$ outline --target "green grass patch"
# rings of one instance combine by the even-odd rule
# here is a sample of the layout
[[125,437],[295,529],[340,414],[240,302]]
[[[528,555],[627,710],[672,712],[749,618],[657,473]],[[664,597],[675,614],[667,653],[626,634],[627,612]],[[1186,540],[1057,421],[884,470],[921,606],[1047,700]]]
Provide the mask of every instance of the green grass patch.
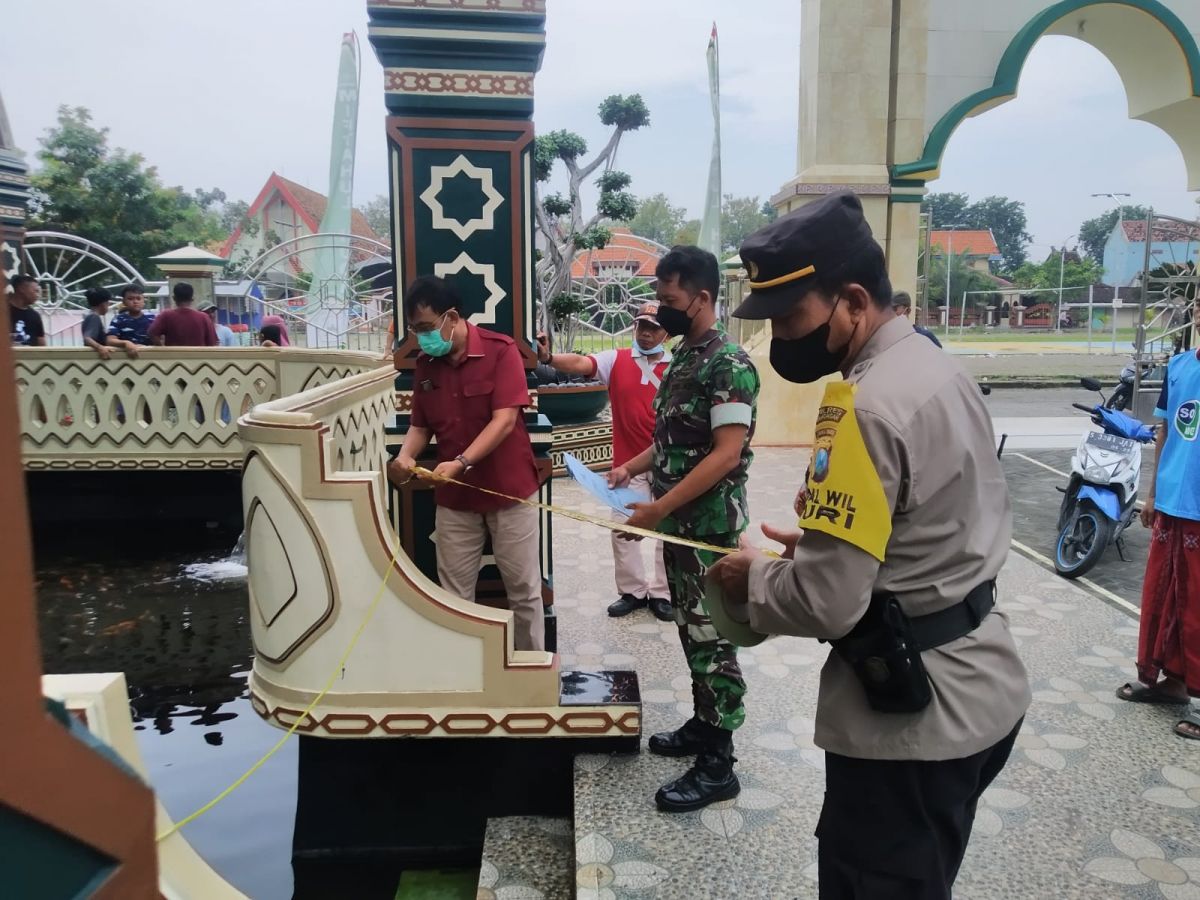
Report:
[[[985,332],[968,328],[964,330],[960,338],[957,327],[951,327],[948,335],[941,327],[931,329],[938,338],[943,341],[968,343],[973,342],[1051,343],[1061,342],[1068,343],[1087,342],[1088,330],[1077,328],[1062,332],[1046,331],[1027,331],[996,329]],[[1135,339],[1136,331],[1130,328],[1124,329],[1118,328],[1117,333],[1117,344],[1127,346]],[[1093,329],[1091,341],[1095,344],[1111,344],[1113,332]]]
[[453,870],[411,870],[403,872],[395,895],[395,900],[473,900],[477,895],[479,873],[478,869],[457,869]]

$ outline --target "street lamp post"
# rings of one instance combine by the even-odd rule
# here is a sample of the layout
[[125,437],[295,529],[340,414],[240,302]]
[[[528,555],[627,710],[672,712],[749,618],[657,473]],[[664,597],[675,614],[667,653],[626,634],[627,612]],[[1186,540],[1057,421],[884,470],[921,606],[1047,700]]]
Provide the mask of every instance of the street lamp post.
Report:
[[[946,317],[945,333],[949,335],[949,313],[951,306],[951,273],[952,251],[953,236],[956,226],[952,226],[948,229],[947,246],[945,251],[946,283],[945,293]],[[962,322],[960,314],[960,337]]]

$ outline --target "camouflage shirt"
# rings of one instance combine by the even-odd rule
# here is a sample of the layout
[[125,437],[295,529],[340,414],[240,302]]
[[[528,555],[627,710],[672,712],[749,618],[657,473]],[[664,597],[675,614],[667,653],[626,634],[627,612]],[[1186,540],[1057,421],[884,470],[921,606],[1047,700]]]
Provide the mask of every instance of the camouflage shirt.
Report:
[[656,414],[653,445],[652,490],[654,498],[661,497],[685,478],[711,450],[713,429],[735,423],[749,426],[739,465],[706,493],[680,508],[658,526],[663,533],[691,535],[739,534],[748,524],[746,481],[753,455],[749,444],[754,431],[756,400],[760,384],[758,374],[747,353],[718,328],[711,329],[695,345],[680,342],[653,403]]

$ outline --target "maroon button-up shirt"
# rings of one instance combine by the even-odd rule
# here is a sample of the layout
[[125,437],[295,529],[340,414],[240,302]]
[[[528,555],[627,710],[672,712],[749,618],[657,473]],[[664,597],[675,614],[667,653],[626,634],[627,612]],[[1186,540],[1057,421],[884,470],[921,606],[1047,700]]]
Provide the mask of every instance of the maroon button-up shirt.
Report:
[[[452,460],[461,455],[489,423],[495,410],[515,407],[519,410],[531,404],[523,363],[514,341],[510,337],[468,324],[467,355],[456,365],[448,357],[434,358],[422,353],[416,358],[411,426],[426,428],[436,437],[438,463]],[[482,460],[472,459],[473,468],[460,480],[519,498],[528,498],[538,491],[539,483],[535,459],[521,412],[512,431],[494,451]],[[435,487],[436,504],[450,509],[482,513],[513,506],[512,502],[457,485],[440,484]]]

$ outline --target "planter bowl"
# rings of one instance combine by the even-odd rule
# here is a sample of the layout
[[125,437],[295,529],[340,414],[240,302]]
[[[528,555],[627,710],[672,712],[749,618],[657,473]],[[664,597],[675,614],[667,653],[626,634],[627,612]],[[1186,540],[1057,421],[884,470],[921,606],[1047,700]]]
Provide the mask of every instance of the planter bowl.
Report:
[[553,425],[575,424],[595,420],[608,404],[608,390],[606,385],[600,382],[584,382],[582,383],[544,384],[538,386],[538,406],[541,413],[545,414]]

